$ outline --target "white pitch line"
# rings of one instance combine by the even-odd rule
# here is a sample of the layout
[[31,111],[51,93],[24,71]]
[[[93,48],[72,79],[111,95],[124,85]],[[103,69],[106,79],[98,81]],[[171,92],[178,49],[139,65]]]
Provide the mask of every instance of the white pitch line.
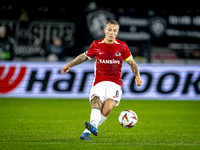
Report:
[[[200,142],[199,144],[197,143],[198,144],[192,143],[177,143],[173,144],[169,143],[96,143],[90,142],[92,143],[78,143],[81,144],[90,144],[105,145],[121,145],[125,146],[128,145],[126,146],[131,145],[148,145],[146,146],[151,145],[149,146],[153,145],[157,146],[156,145],[160,146],[158,145],[165,146],[163,145],[174,146],[172,145],[179,146],[193,146],[197,145],[196,146],[200,145]],[[1,143],[16,143],[31,144],[36,144],[34,143],[41,144],[65,144],[65,145],[69,142],[65,141],[67,142],[38,142],[34,141],[36,142],[0,142]]]
[[197,144],[193,143],[195,144],[191,143],[177,143],[173,144],[169,143],[153,143],[155,144],[151,143],[90,143],[92,144],[107,145],[114,145],[112,144],[117,145],[124,145],[122,146],[131,145],[166,145],[170,146],[177,145],[181,145],[185,146],[190,145],[200,145],[200,144]]

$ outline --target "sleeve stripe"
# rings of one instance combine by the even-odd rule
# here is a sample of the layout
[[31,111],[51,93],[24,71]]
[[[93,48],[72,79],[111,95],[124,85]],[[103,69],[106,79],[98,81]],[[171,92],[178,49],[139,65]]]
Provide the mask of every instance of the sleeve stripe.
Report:
[[83,54],[91,60],[93,58],[90,58],[90,57],[86,55],[86,53]]
[[133,58],[131,54],[129,57],[124,60],[128,61],[131,60]]

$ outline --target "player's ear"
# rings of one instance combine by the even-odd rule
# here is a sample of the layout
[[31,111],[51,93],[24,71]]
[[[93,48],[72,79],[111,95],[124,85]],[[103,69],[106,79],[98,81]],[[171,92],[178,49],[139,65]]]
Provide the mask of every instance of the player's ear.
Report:
[[107,23],[104,28],[104,33],[105,33],[107,25]]

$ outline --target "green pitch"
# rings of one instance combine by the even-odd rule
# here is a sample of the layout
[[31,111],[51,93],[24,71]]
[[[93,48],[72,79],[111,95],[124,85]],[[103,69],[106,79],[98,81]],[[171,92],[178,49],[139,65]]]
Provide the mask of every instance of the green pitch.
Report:
[[[168,150],[177,149],[200,149],[200,101],[140,101],[136,100],[132,101],[128,100],[122,100],[119,106],[114,108],[109,117],[99,128],[99,133],[98,137],[90,136],[95,140],[91,141],[83,141],[79,139],[81,134],[84,129],[84,122],[89,121],[90,111],[91,108],[88,100],[72,99],[74,100],[54,99],[24,99],[2,98],[0,100],[0,150],[12,149],[23,149],[25,150],[36,149],[40,150],[45,149],[53,149],[58,150],[62,149],[69,150],[75,149],[79,150],[83,149],[83,150],[118,149],[130,150],[135,149],[149,149],[153,150],[158,149],[164,149]],[[118,122],[118,117],[121,111],[126,109],[130,109],[136,112],[138,116],[138,122],[136,126],[130,129],[123,128]]]

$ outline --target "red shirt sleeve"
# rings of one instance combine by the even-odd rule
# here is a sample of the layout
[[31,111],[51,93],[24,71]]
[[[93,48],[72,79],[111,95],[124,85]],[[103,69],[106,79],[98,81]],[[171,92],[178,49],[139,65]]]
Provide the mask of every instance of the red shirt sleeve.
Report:
[[131,56],[131,53],[126,43],[124,41],[123,44],[123,59],[125,60]]
[[93,41],[89,48],[84,54],[90,59],[92,59],[92,58],[95,54],[95,41]]

